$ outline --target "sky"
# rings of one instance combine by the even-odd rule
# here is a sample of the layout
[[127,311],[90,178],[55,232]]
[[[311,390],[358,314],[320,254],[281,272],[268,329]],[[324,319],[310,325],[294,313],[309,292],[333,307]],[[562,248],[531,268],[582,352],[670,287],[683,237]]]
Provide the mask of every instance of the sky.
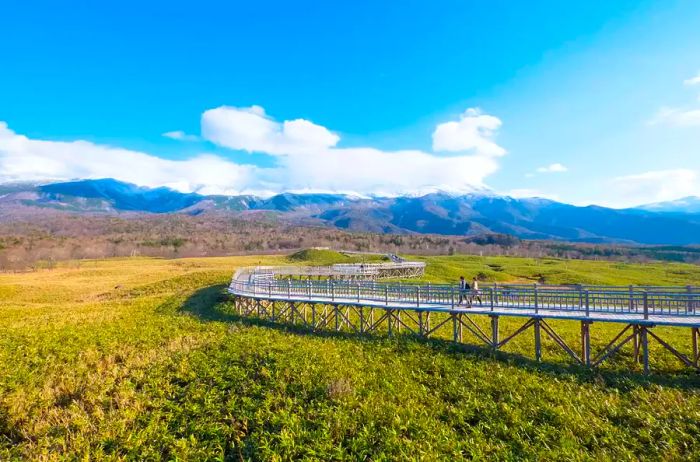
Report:
[[323,2],[319,1],[195,2],[125,2],[7,2],[0,17],[0,182],[38,182],[110,177],[146,186],[167,186],[183,191],[220,194],[332,191],[362,195],[421,194],[437,190],[459,193],[485,190],[517,197],[545,197],[579,205],[596,204],[620,208],[700,194],[700,1],[449,1]]

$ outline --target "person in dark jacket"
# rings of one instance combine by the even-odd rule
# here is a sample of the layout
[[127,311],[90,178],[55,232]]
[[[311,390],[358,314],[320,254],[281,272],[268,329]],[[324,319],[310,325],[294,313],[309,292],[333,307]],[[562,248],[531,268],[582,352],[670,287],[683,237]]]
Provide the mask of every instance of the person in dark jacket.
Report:
[[460,305],[464,302],[469,302],[469,297],[470,287],[468,283],[465,279],[464,276],[460,276],[459,285],[459,298],[458,305]]

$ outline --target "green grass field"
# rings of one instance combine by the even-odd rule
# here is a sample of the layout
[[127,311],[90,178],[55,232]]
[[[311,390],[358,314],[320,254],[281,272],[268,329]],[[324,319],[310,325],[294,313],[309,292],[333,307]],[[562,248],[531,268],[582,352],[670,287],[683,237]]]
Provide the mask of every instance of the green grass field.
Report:
[[[501,460],[698,460],[700,456],[700,379],[656,346],[651,353],[654,375],[642,378],[627,351],[597,372],[572,366],[558,349],[545,343],[545,363],[531,362],[532,338],[522,337],[497,356],[476,348],[461,349],[439,340],[424,342],[405,336],[390,338],[317,333],[237,318],[223,290],[236,266],[259,264],[320,263],[336,258],[323,253],[290,260],[283,257],[237,257],[170,260],[134,258],[61,263],[55,269],[19,274],[0,274],[0,459],[61,460],[129,459],[136,460],[454,460],[462,459]],[[545,281],[551,283],[642,284],[699,284],[700,268],[689,265],[660,263],[641,265],[601,262],[455,256],[428,258],[427,281],[443,282],[477,275],[487,281]],[[690,336],[681,330],[669,329],[658,331],[687,351]],[[575,343],[577,324],[562,322],[553,324],[567,340]],[[594,341],[602,342],[616,334],[611,326],[594,325]],[[506,330],[516,327],[516,320],[503,324]]]

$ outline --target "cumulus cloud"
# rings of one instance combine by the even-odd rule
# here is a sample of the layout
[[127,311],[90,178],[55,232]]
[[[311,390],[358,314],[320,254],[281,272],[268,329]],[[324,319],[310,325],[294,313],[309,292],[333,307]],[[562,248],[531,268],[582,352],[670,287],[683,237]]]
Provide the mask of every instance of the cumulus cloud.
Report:
[[288,185],[288,189],[295,189],[329,191],[350,191],[388,196],[411,193],[425,193],[438,190],[457,192],[466,192],[485,187],[483,179],[498,169],[497,163],[491,158],[480,156],[439,157],[419,151],[383,151],[372,148],[348,148],[346,149],[332,149],[315,156],[290,156],[281,160],[281,168],[277,169],[277,183]]
[[240,108],[224,106],[205,111],[201,118],[202,133],[203,137],[217,144],[228,148],[252,152],[258,152],[274,155],[283,155],[312,153],[335,146],[341,138],[326,128],[303,119],[280,122],[275,121],[266,115],[263,107],[255,106],[247,108]]
[[[285,189],[311,191],[337,191],[392,195],[439,190],[465,192],[484,187],[484,179],[499,169],[494,157],[506,152],[492,140],[501,122],[496,118],[471,109],[462,115],[458,123],[472,128],[462,128],[450,136],[453,146],[463,146],[461,154],[447,157],[416,150],[384,151],[370,147],[337,148],[340,137],[325,127],[303,119],[279,122],[267,115],[261,107],[238,108],[223,106],[205,112],[202,116],[202,136],[212,142],[227,148],[268,154],[277,157],[277,167],[266,171],[270,180]],[[441,139],[445,124],[440,124],[435,131]]]
[[[653,117],[648,122],[649,125],[656,125],[665,124],[680,127],[687,127],[700,126],[700,108],[687,108],[661,107]],[[685,80],[684,85],[691,86],[700,85],[700,73],[696,76]],[[697,99],[700,101],[700,94]]]
[[144,153],[82,141],[67,142],[36,140],[15,133],[4,122],[0,122],[0,182],[25,181],[59,181],[75,179],[92,179],[109,177],[150,187],[165,186],[187,192],[198,191],[204,193],[235,193],[256,185],[257,167],[236,164],[214,155],[202,155],[186,160],[177,161],[164,159]]
[[464,152],[469,151],[485,155],[498,157],[506,154],[506,150],[495,143],[493,139],[496,131],[501,127],[502,123],[500,119],[494,116],[485,114],[478,108],[468,108],[460,117],[458,121],[452,121],[440,124],[436,128],[432,136],[433,144],[433,150],[437,152]]
[[176,140],[185,141],[196,141],[200,138],[195,135],[187,134],[183,131],[178,130],[176,131],[171,131],[163,133],[162,136],[168,138]]
[[698,173],[690,169],[672,169],[666,170],[652,171],[636,174],[617,177],[611,180],[608,186],[606,196],[615,199],[607,204],[618,207],[638,205],[672,200],[687,196],[700,195],[700,185],[698,181]]
[[700,85],[700,71],[696,76],[685,80],[684,83],[686,85],[692,86],[693,85]]
[[554,163],[547,166],[540,167],[535,170],[539,173],[560,173],[567,172],[568,168],[562,164],[560,163]]

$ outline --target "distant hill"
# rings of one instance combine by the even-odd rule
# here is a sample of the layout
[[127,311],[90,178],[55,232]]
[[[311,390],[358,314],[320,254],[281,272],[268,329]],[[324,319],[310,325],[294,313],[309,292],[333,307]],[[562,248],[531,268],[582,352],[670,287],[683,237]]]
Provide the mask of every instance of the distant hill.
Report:
[[[553,239],[577,242],[608,242],[658,244],[688,244],[700,242],[700,221],[694,218],[670,216],[651,212],[618,210],[595,206],[579,207],[543,199],[516,199],[511,197],[470,195],[457,197],[440,194],[432,194],[417,198],[400,198],[384,203],[359,203],[348,209],[331,208],[319,216],[338,227],[359,230],[376,228],[381,225],[412,232],[443,234],[474,235],[489,233],[507,234],[526,239]],[[368,217],[377,217],[376,222],[368,224]]]
[[[38,203],[59,203],[70,204],[77,208],[82,204],[90,204],[86,207],[92,207],[108,209],[157,213],[176,212],[191,206],[201,201],[204,197],[198,194],[187,194],[163,187],[153,189],[122,182],[112,179],[99,179],[42,185],[38,189],[42,196],[38,199]],[[87,203],[79,199],[92,199]]]
[[270,197],[205,195],[179,192],[168,188],[147,188],[111,179],[102,179],[40,185],[12,185],[0,190],[0,218],[16,216],[20,210],[26,217],[47,210],[81,213],[180,213],[194,215],[212,213],[237,215],[265,211],[292,224],[311,224],[331,226],[348,230],[381,233],[422,233],[465,236],[469,237],[496,233],[524,239],[548,239],[578,242],[663,244],[683,245],[700,243],[700,198],[689,198],[668,203],[654,204],[634,209],[619,210],[596,206],[580,207],[540,198],[519,199],[482,193],[457,196],[443,193],[428,194],[420,197],[360,198],[336,194],[302,194],[284,193]]

